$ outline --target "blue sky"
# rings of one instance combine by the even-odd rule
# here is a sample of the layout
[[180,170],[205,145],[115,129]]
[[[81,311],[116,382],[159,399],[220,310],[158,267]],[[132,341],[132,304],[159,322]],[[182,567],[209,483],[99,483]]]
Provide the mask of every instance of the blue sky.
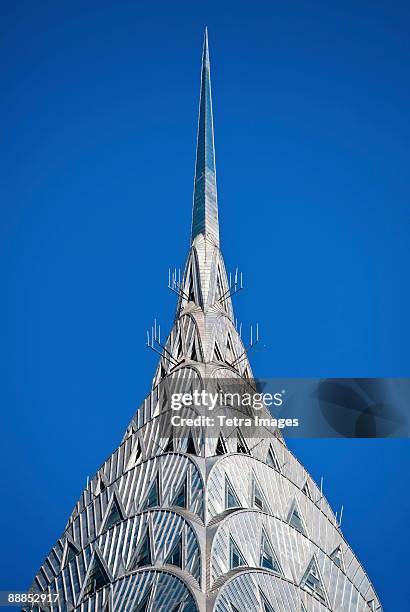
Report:
[[[62,529],[85,483],[120,440],[129,419],[148,390],[157,360],[144,346],[145,330],[156,316],[165,331],[171,324],[176,300],[166,288],[168,266],[183,266],[189,243],[201,50],[204,25],[209,26],[222,246],[229,270],[238,264],[244,273],[246,289],[235,301],[236,314],[245,325],[258,320],[266,349],[254,353],[252,364],[258,376],[405,376],[409,374],[410,312],[409,265],[409,5],[404,2],[173,2],[1,2],[0,39],[2,58],[0,216],[2,422],[1,589],[24,589]],[[292,448],[317,480],[324,476],[325,492],[336,510],[344,503],[344,532],[372,579],[388,612],[405,610],[409,597],[406,567],[409,542],[404,539],[409,514],[408,441],[292,441]]]

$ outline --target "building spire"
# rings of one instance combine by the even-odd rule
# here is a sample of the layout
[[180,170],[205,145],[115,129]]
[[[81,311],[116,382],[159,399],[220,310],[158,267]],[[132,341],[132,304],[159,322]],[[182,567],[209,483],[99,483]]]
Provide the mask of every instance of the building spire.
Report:
[[197,235],[203,234],[205,238],[210,239],[215,245],[219,247],[219,232],[216,179],[213,122],[209,56],[207,27],[205,28],[201,74],[201,85],[198,127],[194,189],[191,239],[192,243]]
[[[340,532],[340,525],[320,490],[284,443],[280,429],[276,428],[264,400],[275,400],[255,383],[247,356],[254,339],[245,345],[233,315],[231,296],[239,290],[238,273],[227,276],[218,241],[216,190],[207,36],[205,32],[192,231],[193,239],[183,277],[175,269],[169,286],[179,295],[178,310],[169,336],[163,345],[156,320],[147,338],[147,345],[161,357],[150,391],[131,420],[122,441],[87,483],[62,533],[35,577],[31,590],[41,601],[58,601],[58,610],[181,611],[279,611],[306,612],[305,604],[312,610],[336,610],[344,612],[381,612],[382,608],[366,575]],[[33,607],[29,603],[24,610],[57,609],[57,605]],[[83,435],[85,430],[75,422],[76,434]],[[297,577],[293,572],[297,556]]]

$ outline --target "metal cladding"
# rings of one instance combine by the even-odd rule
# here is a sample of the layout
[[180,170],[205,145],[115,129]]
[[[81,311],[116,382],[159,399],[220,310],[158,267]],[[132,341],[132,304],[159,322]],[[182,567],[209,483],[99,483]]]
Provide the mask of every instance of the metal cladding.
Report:
[[197,235],[201,234],[213,240],[215,244],[219,246],[219,235],[216,178],[213,121],[211,92],[210,69],[207,29],[205,30],[202,61],[200,102],[198,126],[196,162],[194,189],[194,199],[192,221],[192,242]]
[[[266,431],[249,444],[242,429],[222,426],[210,432],[199,424],[176,434],[171,425],[170,389],[202,388],[206,381],[252,384],[252,373],[242,339],[234,321],[231,296],[240,281],[228,279],[219,245],[208,43],[206,33],[202,61],[201,94],[193,212],[192,241],[182,279],[175,283],[179,297],[174,325],[163,347],[150,392],[133,417],[118,448],[104,462],[82,492],[64,530],[35,577],[32,590],[57,597],[53,604],[31,610],[126,612],[370,612],[382,609],[371,583],[342,534],[339,523],[317,484],[286,446],[278,431]],[[202,408],[187,408],[184,414],[201,416]],[[218,406],[220,412],[235,414],[234,406]]]

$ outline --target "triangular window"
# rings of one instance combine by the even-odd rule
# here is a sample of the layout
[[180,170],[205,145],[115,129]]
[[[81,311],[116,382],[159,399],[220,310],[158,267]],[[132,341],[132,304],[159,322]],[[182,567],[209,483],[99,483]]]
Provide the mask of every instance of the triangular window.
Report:
[[191,264],[189,275],[189,282],[188,297],[188,301],[196,302],[195,301],[195,295],[193,277],[193,268]]
[[306,536],[306,531],[301,513],[295,501],[292,506],[289,515],[288,519],[288,523],[298,531]]
[[229,334],[228,333],[227,340],[227,345],[225,362],[229,365],[233,365],[232,364],[235,360],[235,354],[234,354],[232,342]]
[[159,475],[157,472],[157,475],[149,490],[148,494],[142,507],[142,511],[143,510],[153,507],[159,506]]
[[151,589],[143,596],[143,597],[141,601],[137,604],[136,608],[134,608],[133,612],[147,612],[148,610],[148,606],[150,601]]
[[213,354],[213,360],[218,361],[223,361],[221,352],[217,343],[218,342],[215,342]]
[[241,431],[238,428],[237,433],[237,452],[239,453],[250,454],[249,450],[243,435]]
[[187,441],[187,444],[186,453],[189,454],[197,455],[197,453],[191,430],[190,429]]
[[190,359],[193,361],[199,361],[196,349],[196,346],[195,339],[194,339],[191,350]]
[[161,360],[160,367],[160,379],[164,378],[167,374],[167,373]]
[[180,536],[177,542],[165,560],[165,564],[174,565],[182,569],[182,537]]
[[187,507],[187,484],[186,477],[177,492],[173,500],[171,505],[180,507],[185,508]]
[[130,455],[126,468],[126,470],[130,470],[137,465],[142,461],[142,452],[141,445],[139,439],[136,439],[136,442],[135,442]]
[[237,507],[241,507],[241,505],[231,483],[227,477],[225,477],[225,509],[233,508]]
[[95,494],[96,496],[103,492],[106,488],[106,486],[102,475],[101,474],[98,478],[96,485]]
[[239,612],[239,609],[231,603],[230,604],[232,612]]
[[273,445],[270,445],[267,457],[266,458],[266,463],[271,466],[278,471],[280,471],[280,468],[278,460],[275,452],[272,446]]
[[265,612],[275,612],[275,611],[271,605],[265,594],[263,593],[261,589],[260,590],[259,589],[262,606],[262,611]]
[[222,282],[221,273],[219,268],[218,266],[217,279],[217,298],[218,300],[223,297],[223,286]]
[[266,505],[264,497],[259,485],[255,479],[254,478],[253,485],[253,506],[258,509],[262,511],[266,511]]
[[322,580],[319,571],[315,558],[314,556],[309,564],[309,565],[301,582],[300,586],[303,588],[314,597],[319,600],[322,604],[327,605],[328,601]]
[[142,540],[132,561],[129,570],[131,571],[138,568],[152,565],[152,560],[150,544],[150,531],[148,526]]
[[142,459],[142,452],[140,442],[141,441],[137,440],[135,451],[134,453],[133,451],[133,464],[134,466],[138,464]]
[[177,351],[176,353],[177,357],[177,361],[181,361],[183,358],[183,347],[182,342],[181,335],[179,335],[177,345]]
[[65,553],[62,567],[64,567],[70,563],[80,551],[80,550],[74,543],[67,539]]
[[104,530],[108,530],[115,525],[123,520],[124,517],[117,500],[114,496],[109,513],[108,514],[104,524]]
[[92,563],[91,570],[88,572],[86,580],[86,585],[83,591],[83,598],[89,597],[93,594],[99,589],[105,586],[109,582],[109,578],[105,569],[99,557],[95,553]]
[[340,569],[344,569],[344,566],[342,548],[340,544],[331,554],[330,557],[333,561]]
[[246,566],[247,564],[241,552],[232,537],[230,539],[230,570],[241,566]]
[[281,569],[275,554],[267,536],[265,532],[262,530],[261,551],[260,562],[260,566],[269,570],[279,573],[281,573]]
[[220,435],[217,442],[215,453],[217,455],[222,455],[226,454],[226,445],[222,435],[221,433]]
[[306,608],[303,603],[302,601],[301,603],[301,612],[307,612]]
[[172,433],[165,446],[164,451],[165,453],[174,451],[174,441]]
[[312,495],[308,481],[307,480],[304,486],[303,485],[302,491],[311,501],[312,499]]

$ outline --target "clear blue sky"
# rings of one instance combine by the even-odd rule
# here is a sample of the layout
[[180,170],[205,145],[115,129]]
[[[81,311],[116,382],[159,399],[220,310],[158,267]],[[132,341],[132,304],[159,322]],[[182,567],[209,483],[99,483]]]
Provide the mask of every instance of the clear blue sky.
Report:
[[[144,346],[145,331],[156,315],[165,330],[171,323],[176,300],[166,289],[168,265],[181,266],[187,253],[191,212],[201,49],[204,24],[209,27],[214,103],[222,244],[228,268],[239,265],[245,274],[246,290],[235,302],[236,314],[245,324],[258,320],[266,349],[253,355],[254,371],[261,376],[405,376],[409,374],[410,325],[409,244],[409,4],[405,2],[345,1],[195,2],[33,1],[1,2],[0,39],[2,61],[0,209],[1,337],[1,543],[0,589],[25,588],[63,527],[86,481],[118,443],[130,417],[147,392],[157,360]],[[292,447],[316,479],[325,478],[325,492],[336,510],[344,503],[344,533],[373,580],[387,612],[408,610],[408,441],[293,441]]]

